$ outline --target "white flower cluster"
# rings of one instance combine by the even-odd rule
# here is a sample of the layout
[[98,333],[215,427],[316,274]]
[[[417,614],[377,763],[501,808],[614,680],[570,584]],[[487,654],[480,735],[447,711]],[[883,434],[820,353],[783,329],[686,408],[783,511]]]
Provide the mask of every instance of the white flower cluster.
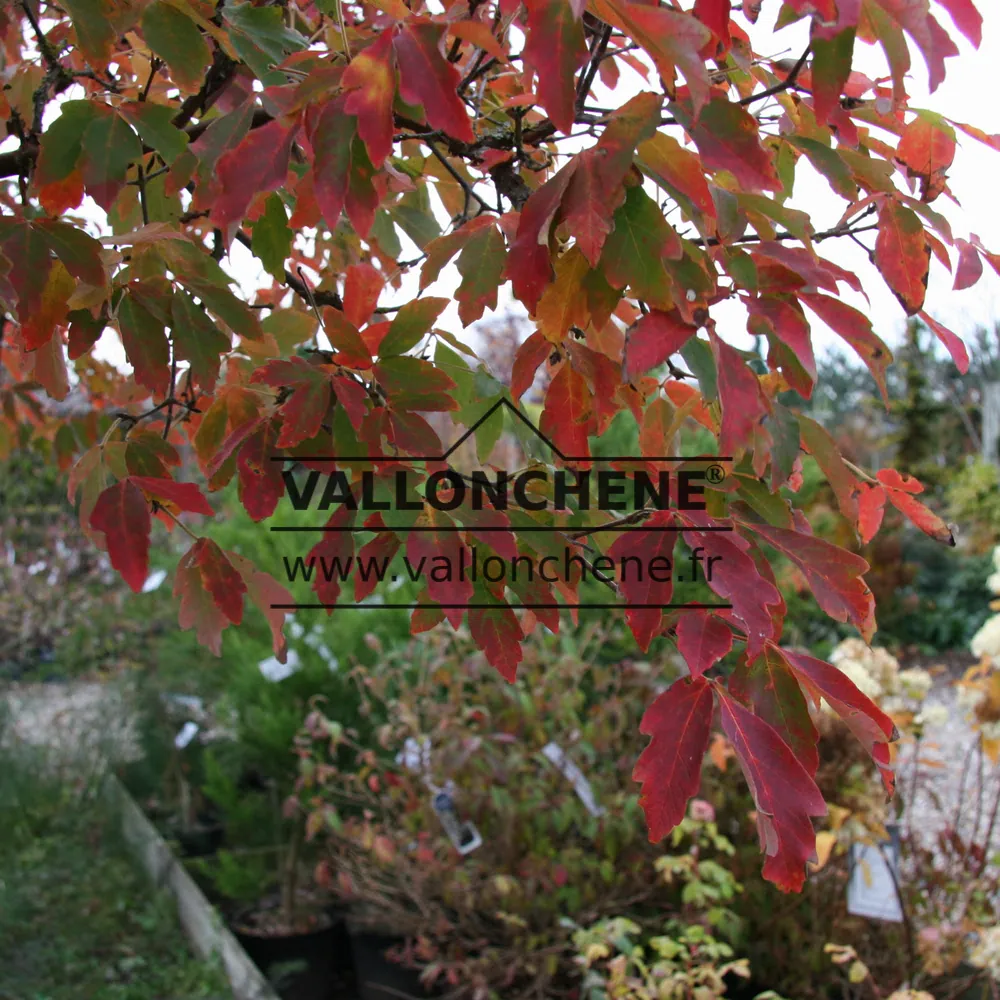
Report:
[[[928,671],[921,668],[900,669],[898,660],[884,648],[869,647],[859,638],[850,638],[842,641],[831,654],[830,661],[851,679],[860,690],[888,712],[912,710],[914,702],[923,704],[933,685],[933,677]],[[924,705],[915,720],[922,725],[939,725],[948,720],[946,709],[939,705]]]
[[848,638],[839,643],[830,655],[830,661],[849,677],[862,692],[874,700],[879,701],[886,697],[899,694],[900,690],[900,673],[898,660],[885,649],[869,647],[861,638]]
[[969,955],[969,962],[978,968],[989,969],[994,978],[1000,977],[1000,924],[979,932],[978,941]]
[[[978,657],[988,656],[1000,663],[1000,613],[988,619],[973,637],[970,644],[971,651]],[[1000,546],[996,546],[993,553],[993,562],[996,571],[987,579],[987,587],[993,595],[1000,596]]]

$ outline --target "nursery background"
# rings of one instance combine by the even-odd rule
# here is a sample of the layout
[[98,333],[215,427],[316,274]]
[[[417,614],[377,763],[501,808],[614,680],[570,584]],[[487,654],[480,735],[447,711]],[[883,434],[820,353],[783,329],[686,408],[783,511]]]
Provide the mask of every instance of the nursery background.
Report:
[[[127,998],[566,1000],[983,1000],[1000,996],[1000,313],[1000,223],[990,191],[1000,144],[988,82],[999,16],[969,0],[681,0],[471,0],[459,2],[21,0],[0,7],[0,520],[0,1000]],[[629,490],[591,508],[551,487],[601,469],[632,483],[671,474],[659,504]],[[510,505],[462,499],[481,471],[525,472],[534,483]],[[694,565],[694,579],[626,576],[628,559]],[[453,566],[478,549],[509,567],[498,577],[456,578]],[[515,576],[517,559],[563,566],[555,578]],[[699,483],[693,505],[679,499],[680,474]]]

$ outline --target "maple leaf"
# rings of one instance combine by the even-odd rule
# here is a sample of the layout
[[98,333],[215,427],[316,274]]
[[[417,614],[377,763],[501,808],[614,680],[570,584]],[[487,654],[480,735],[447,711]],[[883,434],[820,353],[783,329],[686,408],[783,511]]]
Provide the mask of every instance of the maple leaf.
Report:
[[256,370],[251,377],[251,382],[263,382],[268,385],[289,390],[290,394],[280,408],[282,419],[281,429],[274,446],[278,448],[291,447],[315,436],[319,431],[330,407],[333,397],[330,379],[322,369],[300,357],[287,360],[275,360]]
[[462,77],[458,71],[441,53],[441,44],[446,28],[423,18],[411,17],[392,39],[400,74],[399,93],[407,103],[423,105],[427,120],[432,128],[441,130],[463,142],[473,143],[474,136],[466,109],[456,91]]
[[519,347],[513,361],[510,388],[511,397],[516,403],[534,383],[538,369],[552,352],[552,345],[542,332],[537,331],[529,336]]
[[947,171],[953,162],[956,150],[954,128],[944,120],[928,113],[922,113],[904,128],[896,153],[896,159],[906,167],[908,175],[921,181],[922,201],[931,202],[945,189]]
[[509,682],[515,682],[517,666],[523,658],[521,643],[523,632],[514,612],[504,600],[495,596],[487,587],[478,587],[475,593],[476,603],[482,603],[488,607],[474,607],[469,610],[469,627],[471,636],[486,657],[488,662]]
[[582,20],[574,13],[569,0],[528,0],[528,35],[523,54],[526,63],[533,68],[538,78],[538,91],[541,102],[550,118],[562,132],[569,133],[572,129],[575,117],[576,91],[574,81],[574,73],[587,60],[587,51]]
[[246,588],[247,596],[264,616],[272,632],[272,649],[281,664],[287,661],[287,644],[283,631],[286,613],[279,605],[287,606],[294,603],[292,595],[270,575],[258,569],[247,559],[234,552],[226,552],[227,558],[240,575]]
[[678,648],[688,665],[692,677],[698,678],[717,662],[729,653],[733,645],[733,634],[729,627],[709,612],[705,611],[683,612],[676,627]]
[[737,698],[776,731],[811,777],[815,777],[819,762],[818,740],[819,734],[810,715],[808,706],[796,676],[774,646],[769,643],[762,654],[751,660],[743,660],[729,678],[728,687],[730,694]]
[[540,429],[563,454],[575,459],[589,455],[589,435],[593,422],[593,400],[590,388],[583,376],[568,364],[563,364],[550,383],[545,398],[545,406],[541,414]]
[[787,557],[800,569],[822,609],[833,619],[842,622],[850,620],[859,630],[868,642],[875,631],[874,598],[863,577],[870,565],[859,556],[844,550],[821,538],[760,523],[746,525],[765,541]]
[[689,339],[697,333],[697,328],[683,322],[676,312],[667,313],[660,310],[652,310],[627,332],[624,353],[623,374],[627,381],[658,366],[680,350]]
[[139,486],[126,478],[108,487],[97,497],[89,518],[90,527],[104,534],[111,564],[135,593],[140,592],[148,574],[149,539],[151,527],[151,519],[148,505]]
[[579,162],[575,159],[548,180],[530,196],[521,211],[516,237],[510,248],[504,275],[512,282],[515,294],[533,314],[544,290],[551,280],[553,271],[549,247],[550,236],[555,225],[563,197]]
[[688,801],[700,789],[702,761],[708,748],[714,702],[711,685],[702,679],[683,678],[676,681],[646,709],[640,727],[642,733],[652,738],[637,760],[631,777],[642,784],[640,803],[645,813],[650,842],[659,842],[684,819]]
[[298,131],[298,125],[287,126],[276,120],[250,132],[238,146],[225,152],[219,159],[216,168],[221,190],[212,207],[211,218],[212,224],[225,231],[231,223],[242,221],[253,199],[257,194],[274,190],[281,186],[286,178],[292,145]]
[[865,483],[859,483],[857,488],[860,492],[857,500],[858,518],[858,528],[861,539],[864,544],[869,543],[876,533],[881,525],[884,514],[884,508],[887,501],[887,494],[883,488]]
[[803,681],[818,709],[822,696],[843,720],[871,755],[879,768],[887,794],[893,795],[894,785],[889,744],[899,739],[899,733],[891,718],[867,696],[861,692],[850,678],[835,666],[806,654],[784,649],[780,650],[772,648]]
[[923,486],[911,477],[902,477],[896,470],[884,469],[877,472],[877,477],[888,500],[917,527],[930,537],[950,546],[955,546],[956,542],[952,530],[940,517],[914,498],[913,494],[923,492]]
[[[306,564],[315,566],[319,571],[313,574],[311,585],[319,601],[329,606],[327,612],[332,614],[332,606],[337,604],[341,591],[341,585],[348,577],[354,552],[354,541],[350,530],[354,525],[357,512],[345,503],[338,507],[328,520],[321,538],[306,555]],[[337,571],[339,566],[343,573]]]
[[825,815],[827,810],[821,794],[808,772],[774,728],[753,714],[716,686],[723,730],[733,747],[755,802],[761,848],[767,855],[762,875],[784,891],[799,891],[804,883],[807,862],[815,858],[815,835],[810,817]]
[[923,225],[916,213],[893,198],[885,198],[879,210],[879,230],[875,245],[875,261],[887,283],[908,314],[913,315],[921,310],[925,299],[929,272],[930,248]]
[[719,596],[732,603],[732,613],[746,632],[750,654],[755,655],[763,646],[763,640],[774,637],[774,623],[768,608],[783,601],[776,587],[761,575],[750,553],[750,543],[735,531],[698,529],[724,529],[732,527],[731,522],[713,520],[693,511],[688,511],[679,516],[687,525],[684,531],[685,542],[692,551],[705,553],[703,566],[711,566],[711,571],[703,570],[709,587]]
[[473,593],[473,583],[463,568],[471,565],[468,549],[453,519],[443,512],[427,506],[414,525],[426,530],[409,532],[406,545],[407,557],[414,572],[420,572],[427,580],[427,590],[431,599],[441,605],[445,616],[454,628],[458,628],[465,612],[463,605],[469,604]]
[[[673,557],[677,536],[672,511],[655,511],[644,523],[641,529],[625,530],[609,548],[607,555],[616,562],[619,589],[626,599],[625,614],[636,641],[644,652],[648,651],[651,640],[661,629],[664,609],[655,605],[669,605],[673,591]],[[632,607],[632,605],[653,605],[645,607]]]
[[723,454],[731,454],[749,445],[752,441],[757,428],[768,412],[766,402],[757,377],[748,366],[739,351],[724,342],[709,328],[709,335],[712,351],[715,357],[723,411],[719,445]]
[[211,516],[215,513],[195,483],[180,483],[168,478],[137,475],[131,475],[128,481],[137,486],[148,496],[171,505],[179,510]]
[[395,89],[395,62],[393,56],[393,37],[391,31],[383,31],[371,45],[353,56],[342,77],[342,86],[348,93],[344,106],[345,113],[357,116],[359,136],[365,143],[372,165],[378,169],[391,154],[393,145],[393,100]]
[[254,521],[260,521],[272,515],[286,487],[281,474],[281,463],[274,460],[277,455],[279,429],[275,421],[265,421],[257,425],[250,434],[246,436],[239,448],[236,461],[238,474],[239,498],[247,512]]

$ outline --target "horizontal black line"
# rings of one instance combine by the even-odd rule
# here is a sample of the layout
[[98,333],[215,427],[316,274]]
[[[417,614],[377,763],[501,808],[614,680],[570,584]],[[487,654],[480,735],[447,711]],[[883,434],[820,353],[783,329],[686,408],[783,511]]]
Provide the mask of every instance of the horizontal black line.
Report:
[[518,527],[457,527],[446,528],[431,526],[385,526],[374,528],[366,528],[362,525],[357,527],[345,526],[271,526],[270,531],[293,532],[309,532],[313,531],[336,532],[388,531],[411,532],[467,532],[472,534],[494,532],[532,533],[537,532],[585,532],[590,534],[602,531],[639,532],[681,532],[685,531],[706,532],[731,532],[736,530],[730,526],[685,527],[681,526],[602,526],[591,528],[583,526],[549,527],[544,526]]
[[[366,461],[401,462],[446,461],[446,456],[413,456],[367,455],[348,456],[344,455],[271,455],[269,461],[335,461],[351,462]],[[564,461],[632,461],[639,462],[662,461],[687,461],[728,462],[733,460],[731,456],[631,456],[563,456]]]
[[[657,604],[590,603],[585,604],[539,603],[537,604],[506,604],[508,608],[526,610],[567,609],[621,610],[652,609],[727,610],[733,609],[731,604],[715,604],[699,603],[679,604],[675,603]],[[269,609],[288,611],[300,610],[355,609],[379,608],[384,609],[421,609],[460,610],[489,609],[503,607],[498,603],[437,604],[404,604],[400,603],[354,604],[304,603],[302,604],[272,604]]]

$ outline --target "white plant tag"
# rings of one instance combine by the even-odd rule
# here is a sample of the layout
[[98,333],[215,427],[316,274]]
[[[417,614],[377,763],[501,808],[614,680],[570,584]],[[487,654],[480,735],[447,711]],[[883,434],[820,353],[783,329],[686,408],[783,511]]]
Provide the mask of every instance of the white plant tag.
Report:
[[183,749],[190,744],[198,732],[199,728],[198,724],[192,721],[187,721],[175,736],[174,742],[176,749]]
[[474,824],[470,821],[461,821],[458,817],[452,797],[448,791],[440,791],[435,794],[432,802],[432,806],[439,818],[446,833],[456,849],[463,856],[470,853],[482,845],[482,838]]
[[407,737],[402,750],[395,756],[396,763],[400,764],[412,772],[425,775],[430,769],[430,755],[431,745],[428,737],[422,737],[418,740],[414,737]]
[[850,914],[867,918],[899,923],[904,919],[893,876],[894,871],[898,876],[899,854],[898,838],[894,827],[889,826],[890,839],[879,846],[856,843],[851,845],[851,872],[847,890],[847,907]]
[[596,803],[593,790],[589,781],[572,760],[570,760],[563,749],[556,742],[551,742],[542,748],[541,752],[573,786],[577,795],[589,813],[595,817],[601,817],[605,812],[604,808]]

